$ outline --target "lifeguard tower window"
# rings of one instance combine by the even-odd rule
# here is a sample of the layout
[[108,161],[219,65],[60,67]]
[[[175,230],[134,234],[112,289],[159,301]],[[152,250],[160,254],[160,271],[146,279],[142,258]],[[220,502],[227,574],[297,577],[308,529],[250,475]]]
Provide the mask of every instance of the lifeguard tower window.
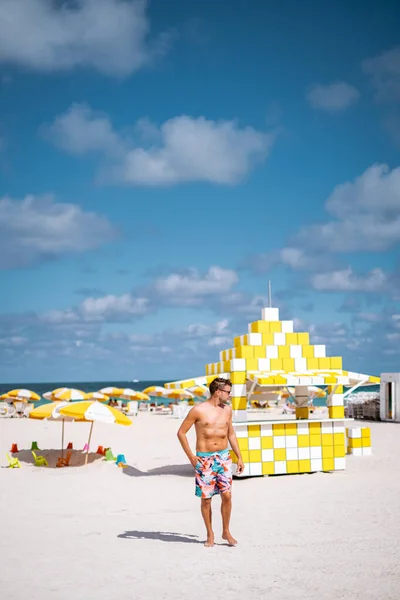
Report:
[[386,385],[386,414],[388,419],[393,419],[393,399],[392,386],[392,382],[388,382]]

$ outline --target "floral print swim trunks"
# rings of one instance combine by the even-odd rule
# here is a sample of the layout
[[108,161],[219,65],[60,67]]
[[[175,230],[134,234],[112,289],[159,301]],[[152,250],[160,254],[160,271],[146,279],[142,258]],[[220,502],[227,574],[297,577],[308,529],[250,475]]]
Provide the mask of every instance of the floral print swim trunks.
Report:
[[226,449],[221,451],[205,453],[197,452],[198,462],[195,469],[195,484],[196,482],[195,496],[207,499],[212,498],[214,495],[230,491],[232,486],[232,462],[229,451],[230,450]]

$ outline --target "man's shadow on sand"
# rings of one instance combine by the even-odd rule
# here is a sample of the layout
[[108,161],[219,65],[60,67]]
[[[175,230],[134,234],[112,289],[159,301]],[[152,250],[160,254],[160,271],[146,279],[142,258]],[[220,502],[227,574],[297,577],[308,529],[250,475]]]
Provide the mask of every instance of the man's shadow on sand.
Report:
[[117,536],[118,538],[127,539],[137,539],[135,540],[144,539],[157,540],[165,542],[180,543],[203,544],[205,542],[200,540],[196,536],[192,535],[184,535],[177,533],[154,531],[141,531],[136,530],[132,531],[127,531]]
[[142,471],[132,466],[128,465],[122,469],[123,474],[132,477],[150,477],[164,475],[175,475],[185,477],[194,477],[194,471],[193,467],[189,464],[185,464],[181,465],[168,465],[151,469],[148,471]]

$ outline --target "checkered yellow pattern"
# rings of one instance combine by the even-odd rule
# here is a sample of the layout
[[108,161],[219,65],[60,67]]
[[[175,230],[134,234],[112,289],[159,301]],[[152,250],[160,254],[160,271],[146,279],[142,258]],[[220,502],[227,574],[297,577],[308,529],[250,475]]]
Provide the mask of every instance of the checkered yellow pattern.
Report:
[[[248,333],[234,338],[233,348],[220,351],[220,361],[206,365],[206,376],[229,372],[234,385],[232,392],[232,406],[235,411],[244,411],[246,407],[247,390],[246,381],[254,382],[259,386],[297,386],[320,385],[337,386],[348,385],[352,381],[369,380],[368,376],[342,371],[342,357],[326,357],[326,345],[311,345],[308,332],[294,332],[294,321],[280,321],[278,308],[265,308],[262,312],[262,319],[249,324]],[[329,417],[333,419],[344,419],[343,393],[330,387]],[[308,419],[308,411],[305,407],[298,407],[296,414],[298,419]]]
[[337,369],[342,369],[342,357],[326,357],[326,350],[325,345],[311,345],[308,332],[294,332],[294,322],[289,320],[279,321],[279,310],[275,308],[265,308],[262,312],[262,319],[248,324],[248,333],[234,338],[232,348],[221,351],[219,363],[212,363],[206,366],[206,374],[208,375],[223,371],[232,371],[227,366],[227,362],[237,359],[244,359],[246,371],[280,371],[285,373]]
[[[232,407],[235,412],[235,418],[244,417],[247,405],[248,385],[254,383],[259,386],[294,386],[325,385],[329,386],[329,418],[334,419],[344,419],[343,391],[334,390],[334,387],[356,383],[380,383],[379,378],[342,370],[342,357],[327,357],[325,345],[310,345],[309,333],[303,332],[295,332],[293,321],[279,319],[279,310],[275,308],[263,308],[262,319],[249,324],[248,333],[234,338],[233,347],[220,352],[220,361],[207,364],[205,377],[164,384],[168,388],[190,387],[196,385],[207,385],[216,376],[229,377],[233,383],[232,396]],[[297,417],[303,419],[309,417],[305,406],[298,404]]]
[[[248,476],[289,474],[322,471],[345,470],[345,430],[344,421],[332,422],[309,421],[302,423],[272,423],[264,422],[256,424],[233,424],[245,466],[244,475]],[[237,462],[236,455],[231,451],[234,466]]]
[[369,427],[359,426],[354,426],[346,428],[347,448],[347,454],[351,454],[359,456],[372,455],[371,440],[371,433]]

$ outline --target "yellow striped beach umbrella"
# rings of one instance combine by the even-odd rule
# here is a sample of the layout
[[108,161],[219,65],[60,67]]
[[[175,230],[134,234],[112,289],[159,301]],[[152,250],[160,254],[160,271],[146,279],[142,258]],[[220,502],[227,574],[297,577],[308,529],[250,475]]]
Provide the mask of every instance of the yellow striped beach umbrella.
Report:
[[143,392],[138,391],[137,390],[135,399],[141,401],[150,401],[150,396],[149,396]]
[[107,423],[114,423],[128,426],[132,424],[132,421],[119,410],[96,401],[84,401],[69,403],[59,409],[60,414],[63,415],[68,416],[77,420],[96,421]]
[[205,386],[192,386],[194,387],[185,388],[194,395],[192,396],[201,397],[209,397],[210,395],[208,388]]
[[77,401],[86,399],[86,393],[80,390],[73,388],[66,388],[61,391],[52,394],[52,400],[57,401]]
[[100,389],[99,392],[107,395],[111,397],[120,397],[121,394],[123,390],[123,388],[111,387],[107,387]]
[[85,400],[96,400],[100,402],[107,402],[111,399],[110,398],[109,396],[101,392],[90,392],[86,394]]
[[134,400],[149,401],[150,397],[146,394],[145,393],[128,388],[122,390],[123,392],[120,397],[123,399],[128,400]]
[[9,391],[3,395],[10,398],[14,398],[18,401],[27,402],[36,402],[41,400],[40,396],[34,392],[28,389],[14,389]]
[[59,409],[60,414],[79,420],[91,421],[91,425],[88,442],[88,447],[85,460],[85,464],[87,465],[89,448],[93,427],[94,421],[99,421],[105,423],[114,423],[126,426],[132,425],[132,421],[120,411],[112,407],[97,401],[83,401],[68,404]]
[[61,388],[57,388],[51,391],[45,392],[43,395],[44,398],[48,400],[52,400],[54,395],[68,390],[70,388],[64,387],[59,387]]
[[22,403],[28,403],[28,400],[24,399],[26,398],[21,398],[9,396],[8,395],[7,393],[0,395],[0,401],[2,402],[6,402],[10,404]]
[[55,402],[44,404],[32,410],[29,414],[29,418],[41,420],[42,419],[50,419],[54,420],[60,417],[58,410],[69,403],[58,401],[60,402]]
[[59,414],[59,409],[68,404],[68,402],[55,401],[57,402],[48,403],[38,407],[32,410],[29,414],[29,418],[34,419],[41,420],[48,419],[52,420],[61,419],[62,421],[61,451],[61,455],[63,458],[64,446],[64,420],[73,420]]
[[182,389],[174,389],[172,390],[167,390],[163,397],[171,399],[184,400],[189,399],[193,399],[194,395],[190,392],[188,390]]
[[162,397],[169,391],[165,388],[160,386],[150,386],[143,390],[143,393],[147,394],[149,396]]

